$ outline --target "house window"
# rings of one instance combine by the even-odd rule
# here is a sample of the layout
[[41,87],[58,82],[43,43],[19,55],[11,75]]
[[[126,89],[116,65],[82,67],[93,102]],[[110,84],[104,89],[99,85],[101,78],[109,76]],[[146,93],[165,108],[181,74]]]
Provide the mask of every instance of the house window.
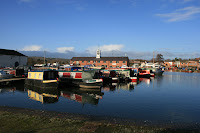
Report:
[[119,63],[119,61],[116,61],[116,63]]
[[112,68],[112,66],[109,67]]
[[105,65],[105,68],[107,68],[107,65]]
[[125,63],[125,61],[122,62]]
[[106,61],[103,62],[106,63]]
[[119,66],[116,67],[119,68]]
[[81,62],[84,63],[84,61]]
[[96,63],[96,61],[92,61],[95,63]]
[[100,61],[97,62],[100,63]]
[[109,62],[112,63],[112,61]]
[[87,62],[90,63],[90,61]]

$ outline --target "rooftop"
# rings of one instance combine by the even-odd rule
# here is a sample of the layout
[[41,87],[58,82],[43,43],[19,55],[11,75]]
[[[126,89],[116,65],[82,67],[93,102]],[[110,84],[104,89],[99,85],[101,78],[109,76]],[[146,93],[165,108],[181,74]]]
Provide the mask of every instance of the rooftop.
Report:
[[74,57],[70,60],[75,61],[92,61],[90,60],[97,61],[126,61],[130,59],[127,57],[103,57],[99,58],[93,57]]
[[19,52],[14,50],[0,49],[0,55],[11,55],[22,56],[26,56],[23,54],[19,53]]

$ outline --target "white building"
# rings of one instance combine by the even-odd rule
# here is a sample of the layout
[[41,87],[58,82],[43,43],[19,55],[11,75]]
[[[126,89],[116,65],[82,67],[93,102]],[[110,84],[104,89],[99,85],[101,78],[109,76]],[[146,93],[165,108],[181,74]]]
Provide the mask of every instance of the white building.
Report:
[[0,67],[12,67],[23,66],[27,65],[27,59],[28,57],[14,50],[0,49]]

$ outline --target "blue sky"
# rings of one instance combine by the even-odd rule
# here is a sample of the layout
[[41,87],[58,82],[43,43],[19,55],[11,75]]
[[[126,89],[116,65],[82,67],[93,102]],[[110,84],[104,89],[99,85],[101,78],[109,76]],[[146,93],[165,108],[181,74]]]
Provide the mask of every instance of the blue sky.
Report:
[[94,56],[96,48],[100,48],[102,52],[102,56],[122,56],[127,55],[131,58],[149,58],[153,56],[153,51],[163,54],[165,59],[168,58],[189,58],[200,57],[200,0],[0,0],[0,48],[8,49],[12,49],[20,51],[46,51],[54,53],[70,53],[74,56],[83,55],[89,55]]

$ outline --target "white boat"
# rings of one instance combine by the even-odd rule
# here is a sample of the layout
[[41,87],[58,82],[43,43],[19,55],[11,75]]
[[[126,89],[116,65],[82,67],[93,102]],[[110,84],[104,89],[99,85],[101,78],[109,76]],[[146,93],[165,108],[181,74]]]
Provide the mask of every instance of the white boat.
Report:
[[161,66],[157,63],[147,63],[146,62],[145,67],[150,68],[160,68]]
[[0,70],[0,80],[3,79],[8,79],[13,77],[13,75],[11,74],[9,74],[2,70]]
[[146,63],[144,67],[149,70],[150,70],[156,75],[162,76],[160,75],[162,75],[164,71],[162,69],[161,71],[161,66],[157,63]]

